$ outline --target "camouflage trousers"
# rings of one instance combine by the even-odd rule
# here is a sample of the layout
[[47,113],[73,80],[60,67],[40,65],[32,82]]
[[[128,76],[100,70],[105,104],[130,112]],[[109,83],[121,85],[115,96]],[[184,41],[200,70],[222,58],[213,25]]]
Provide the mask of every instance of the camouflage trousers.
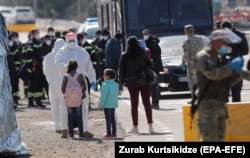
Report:
[[213,141],[224,141],[226,125],[227,113],[226,103],[216,100],[214,100],[210,99],[212,100],[207,100],[201,101],[201,102],[198,109],[199,113],[198,125],[199,129],[202,139],[202,141],[206,142]]
[[195,84],[197,83],[197,78],[195,73],[194,70],[187,69],[189,70],[187,70],[188,84],[189,89],[192,93],[194,85]]

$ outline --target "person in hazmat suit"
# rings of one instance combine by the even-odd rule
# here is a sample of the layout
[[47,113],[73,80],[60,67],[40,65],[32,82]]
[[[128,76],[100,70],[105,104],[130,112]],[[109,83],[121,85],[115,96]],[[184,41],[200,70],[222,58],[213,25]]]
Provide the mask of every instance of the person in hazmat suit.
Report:
[[[61,84],[64,75],[67,71],[67,66],[68,60],[73,59],[77,60],[79,64],[77,71],[88,77],[91,84],[92,89],[95,90],[96,88],[96,76],[95,71],[94,69],[88,53],[85,49],[79,46],[78,45],[76,34],[71,32],[71,33],[66,34],[66,44],[60,51],[56,53],[55,60],[57,70],[60,72],[60,76],[61,80],[59,81]],[[86,98],[83,99],[82,109],[83,123],[83,129],[84,131],[83,136],[86,137],[93,137],[93,134],[88,131],[88,115],[89,95],[86,91]],[[62,138],[66,138],[68,137],[67,116],[67,109],[62,95],[60,95],[61,102],[60,107],[61,105],[61,120]]]
[[59,133],[61,132],[60,125],[60,101],[59,97],[61,93],[60,90],[60,82],[57,82],[60,80],[59,73],[55,68],[55,56],[58,51],[65,45],[65,41],[62,39],[57,39],[53,48],[52,51],[45,56],[43,62],[43,72],[49,85],[49,100],[51,105],[51,109],[52,119],[54,123],[55,131],[55,132]]

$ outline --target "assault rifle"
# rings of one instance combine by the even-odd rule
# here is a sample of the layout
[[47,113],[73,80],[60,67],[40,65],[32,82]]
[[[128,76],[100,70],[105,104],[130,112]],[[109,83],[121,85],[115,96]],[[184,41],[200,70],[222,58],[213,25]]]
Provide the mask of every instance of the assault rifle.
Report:
[[194,115],[198,109],[199,105],[201,101],[204,96],[205,92],[206,92],[209,85],[211,81],[209,80],[202,92],[201,91],[199,96],[197,90],[197,84],[194,85],[192,94],[193,94],[192,100],[191,101],[190,114],[191,118],[190,129],[192,129],[192,122]]

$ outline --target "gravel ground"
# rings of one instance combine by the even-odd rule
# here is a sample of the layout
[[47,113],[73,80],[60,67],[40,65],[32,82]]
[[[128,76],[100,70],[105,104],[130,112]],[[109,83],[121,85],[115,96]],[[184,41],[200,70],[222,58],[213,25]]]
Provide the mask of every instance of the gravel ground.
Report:
[[80,140],[76,137],[74,140],[70,139],[65,139],[61,138],[61,134],[54,133],[53,123],[51,119],[51,114],[49,102],[46,100],[42,101],[47,105],[45,109],[37,108],[27,108],[27,99],[23,99],[19,101],[20,103],[16,111],[16,116],[18,127],[20,130],[22,140],[26,145],[30,155],[26,157],[37,158],[101,158],[114,158],[114,147],[115,141],[122,141],[125,134],[120,125],[117,123],[118,128],[117,133],[117,139],[101,139],[101,135],[105,132],[106,127],[105,122],[103,111],[97,110],[98,97],[91,96],[92,110],[89,111],[89,124],[90,132],[94,133],[94,138],[87,138],[84,140]]

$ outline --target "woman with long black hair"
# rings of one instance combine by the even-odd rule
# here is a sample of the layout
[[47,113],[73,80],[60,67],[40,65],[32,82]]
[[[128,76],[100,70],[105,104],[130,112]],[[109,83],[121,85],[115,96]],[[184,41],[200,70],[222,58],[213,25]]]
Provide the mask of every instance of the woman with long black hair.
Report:
[[127,48],[126,52],[121,55],[118,73],[119,71],[119,86],[120,94],[122,94],[123,89],[123,85],[125,85],[128,89],[130,95],[131,101],[131,111],[133,123],[133,127],[129,133],[139,133],[138,126],[138,112],[139,96],[139,92],[141,93],[142,101],[144,106],[147,119],[149,126],[149,132],[154,134],[154,130],[152,124],[153,124],[152,113],[152,108],[150,104],[150,85],[146,83],[143,77],[142,72],[145,68],[146,67],[153,67],[153,62],[147,55],[144,49],[139,46],[139,44],[138,39],[134,36],[130,36],[128,39],[127,44]]

